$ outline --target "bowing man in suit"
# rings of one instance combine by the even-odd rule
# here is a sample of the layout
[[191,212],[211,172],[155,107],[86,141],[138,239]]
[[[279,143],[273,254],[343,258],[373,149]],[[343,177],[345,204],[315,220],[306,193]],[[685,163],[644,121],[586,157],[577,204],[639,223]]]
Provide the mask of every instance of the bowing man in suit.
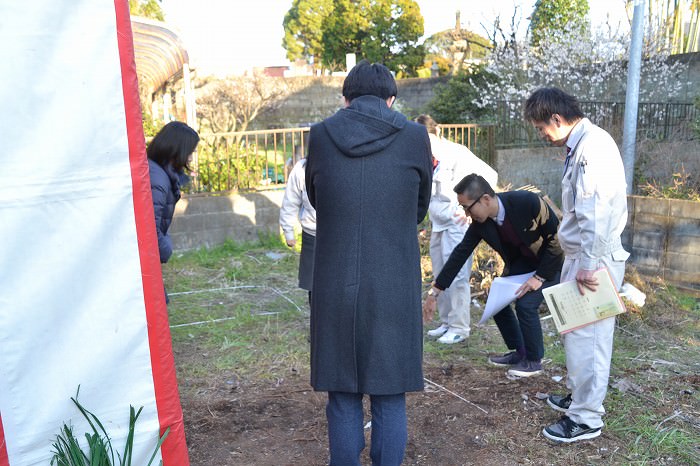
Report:
[[516,275],[535,272],[516,292],[515,314],[509,304],[493,317],[505,342],[510,351],[502,355],[489,356],[489,362],[500,367],[509,367],[508,374],[520,377],[528,377],[541,374],[544,345],[538,310],[543,300],[542,289],[558,283],[563,260],[563,253],[557,238],[558,219],[552,210],[537,194],[525,191],[513,191],[496,194],[485,178],[475,174],[470,174],[462,179],[454,188],[459,202],[473,222],[460,243],[455,247],[446,263],[432,285],[424,304],[424,316],[433,316],[437,296],[450,286],[464,264],[479,243],[483,240],[501,256],[505,263],[504,276]]

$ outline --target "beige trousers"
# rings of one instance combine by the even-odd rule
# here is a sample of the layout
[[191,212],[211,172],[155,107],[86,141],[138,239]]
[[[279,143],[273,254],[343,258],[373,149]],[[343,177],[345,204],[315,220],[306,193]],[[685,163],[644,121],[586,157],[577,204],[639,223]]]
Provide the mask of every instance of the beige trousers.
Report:
[[[447,324],[452,332],[468,336],[470,332],[470,304],[471,298],[469,280],[471,272],[473,258],[471,255],[450,286],[439,295],[437,301],[438,311],[441,323]],[[465,237],[463,232],[450,229],[432,233],[430,241],[430,254],[433,273],[435,277],[439,274],[454,248]]]
[[[572,402],[566,414],[574,421],[594,428],[603,426],[602,417],[605,412],[603,405],[607,390],[611,362],[615,324],[615,317],[610,317],[565,334],[563,338],[566,355],[567,377],[567,386],[572,394]],[[621,287],[624,276],[625,262],[629,254],[622,249],[602,258],[599,262],[598,268],[607,267],[617,289]],[[579,259],[567,256],[564,262],[561,275],[561,282],[574,280],[579,267]]]

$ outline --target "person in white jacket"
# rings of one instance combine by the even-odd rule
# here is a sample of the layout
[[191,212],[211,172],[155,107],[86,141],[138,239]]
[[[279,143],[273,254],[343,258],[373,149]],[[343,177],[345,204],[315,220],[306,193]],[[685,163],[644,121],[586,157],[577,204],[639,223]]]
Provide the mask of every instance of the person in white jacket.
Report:
[[[598,283],[593,274],[597,269],[606,268],[618,290],[622,285],[628,253],[621,244],[621,235],[627,222],[627,201],[625,173],[618,146],[608,133],[584,117],[576,98],[556,88],[542,88],[535,91],[526,101],[524,116],[545,140],[555,146],[566,147],[567,154],[563,169],[562,188],[562,205],[563,217],[558,230],[558,238],[565,255],[560,281],[575,280],[581,293],[587,288],[595,291]],[[599,436],[602,430],[603,402],[606,395],[612,355],[615,317],[610,317],[572,331],[563,336],[566,358],[568,395],[551,395],[547,401],[552,408],[565,414],[559,421],[545,428],[542,433],[548,438],[558,442],[570,443]]]
[[298,275],[299,287],[309,292],[310,300],[313,272],[315,235],[316,231],[316,211],[309,201],[306,190],[305,181],[305,174],[306,158],[297,161],[289,175],[280,211],[279,222],[285,237],[286,244],[292,249],[296,244],[296,225],[300,223],[302,231],[302,241]]
[[[430,140],[434,164],[433,183],[429,211],[432,229],[430,240],[430,253],[433,275],[438,275],[453,250],[462,240],[467,230],[470,220],[457,200],[457,195],[453,189],[460,180],[471,173],[475,173],[483,177],[494,187],[497,182],[497,173],[488,164],[477,157],[465,146],[440,138],[438,125],[428,114],[417,117],[416,122],[426,126]],[[444,344],[452,344],[464,341],[470,335],[470,277],[472,265],[471,255],[450,287],[438,296],[437,303],[440,326],[427,332],[430,337],[439,337],[437,341]]]

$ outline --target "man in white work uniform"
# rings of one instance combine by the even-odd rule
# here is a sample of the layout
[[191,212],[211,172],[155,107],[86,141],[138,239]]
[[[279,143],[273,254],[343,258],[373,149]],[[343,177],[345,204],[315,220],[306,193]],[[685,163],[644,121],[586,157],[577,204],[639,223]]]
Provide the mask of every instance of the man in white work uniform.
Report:
[[[595,290],[598,281],[592,275],[598,269],[607,268],[618,291],[624,278],[625,262],[630,254],[622,248],[621,237],[627,218],[627,202],[625,174],[619,150],[613,138],[605,131],[584,117],[576,98],[556,88],[542,88],[535,91],[525,103],[524,116],[545,140],[556,146],[565,147],[567,154],[563,169],[562,190],[562,205],[563,217],[557,234],[565,256],[560,281],[575,280],[582,295],[585,288]],[[545,428],[542,433],[551,440],[568,443],[598,437],[602,431],[603,402],[606,395],[612,354],[615,317],[610,317],[565,334],[563,338],[566,355],[567,385],[571,393],[565,396],[551,395],[547,401],[551,407],[566,414],[557,422]]]
[[[437,277],[454,248],[461,242],[468,228],[469,219],[457,199],[457,195],[453,189],[458,182],[471,173],[475,173],[485,178],[495,188],[497,181],[497,172],[474,154],[465,146],[441,138],[438,124],[428,115],[423,114],[416,118],[416,122],[426,126],[430,140],[434,164],[433,181],[429,212],[431,222],[430,255],[433,275]],[[440,321],[440,326],[427,332],[430,337],[439,337],[437,341],[444,344],[452,344],[464,341],[470,335],[470,277],[472,265],[471,255],[449,288],[436,299]]]
[[302,157],[293,167],[289,175],[280,211],[279,222],[284,234],[287,246],[294,248],[296,244],[296,234],[295,227],[297,222],[301,225],[302,233],[302,240],[298,274],[298,283],[300,288],[308,291],[309,303],[311,298],[311,289],[313,278],[313,267],[315,243],[316,221],[316,213],[308,198],[305,183],[305,168],[307,160]]

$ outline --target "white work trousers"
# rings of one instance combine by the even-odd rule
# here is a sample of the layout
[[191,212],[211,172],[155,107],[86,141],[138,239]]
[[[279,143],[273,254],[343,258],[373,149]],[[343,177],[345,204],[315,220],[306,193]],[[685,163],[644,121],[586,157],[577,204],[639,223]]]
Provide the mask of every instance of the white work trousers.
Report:
[[[451,285],[438,296],[437,301],[438,312],[442,324],[447,324],[452,332],[466,336],[470,334],[470,303],[471,299],[469,282],[472,266],[473,255],[470,255],[467,261],[453,281]],[[464,230],[455,228],[432,233],[430,241],[430,252],[433,274],[436,278],[455,247],[460,243],[464,236]]]
[[[567,386],[572,394],[572,402],[567,412],[570,419],[580,424],[585,424],[592,428],[603,427],[602,417],[605,413],[603,402],[607,392],[613,345],[613,337],[616,317],[610,317],[565,334],[563,339],[566,356],[567,376]],[[600,259],[597,268],[607,268],[617,289],[621,288],[625,269],[625,260],[629,254],[624,249]],[[561,282],[575,279],[580,263],[579,259],[567,256],[562,267]],[[614,260],[614,256],[623,260]]]

